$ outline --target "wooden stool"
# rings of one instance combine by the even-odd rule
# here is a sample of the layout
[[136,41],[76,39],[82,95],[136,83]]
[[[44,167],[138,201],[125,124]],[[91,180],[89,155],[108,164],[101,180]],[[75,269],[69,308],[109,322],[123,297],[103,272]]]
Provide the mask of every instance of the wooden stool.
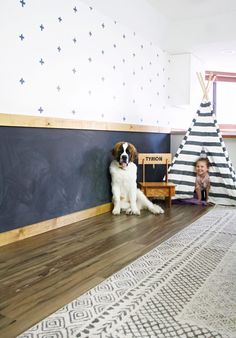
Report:
[[[139,153],[138,156],[138,164],[142,164],[143,176],[143,181],[139,183],[140,188],[143,193],[149,198],[160,197],[165,198],[166,204],[169,207],[171,207],[171,197],[175,195],[175,184],[168,182],[168,166],[171,162],[171,153]],[[162,164],[166,164],[166,170],[165,181],[159,182],[145,182],[145,165],[149,164],[155,165]]]
[[149,198],[158,197],[160,197],[165,198],[166,204],[169,207],[171,207],[171,197],[175,195],[175,186],[173,183],[159,182],[141,182],[139,183],[141,191]]

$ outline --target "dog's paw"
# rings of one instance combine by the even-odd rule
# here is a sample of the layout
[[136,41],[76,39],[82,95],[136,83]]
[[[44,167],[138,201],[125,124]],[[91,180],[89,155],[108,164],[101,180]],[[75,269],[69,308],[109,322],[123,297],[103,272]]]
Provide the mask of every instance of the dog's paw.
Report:
[[115,207],[112,211],[112,214],[115,215],[120,215],[120,209],[116,208]]
[[158,205],[154,205],[153,208],[150,209],[151,212],[156,215],[159,214],[163,214],[164,212],[164,210],[160,207]]
[[129,208],[126,210],[126,214],[129,215],[140,215],[140,210],[136,209]]
[[131,215],[132,213],[131,207],[130,209],[129,207],[126,211],[126,215]]
[[155,208],[156,214],[163,214],[164,212],[164,210],[160,207],[156,205]]
[[165,211],[161,208],[159,208],[158,212],[159,214],[163,214],[164,212]]

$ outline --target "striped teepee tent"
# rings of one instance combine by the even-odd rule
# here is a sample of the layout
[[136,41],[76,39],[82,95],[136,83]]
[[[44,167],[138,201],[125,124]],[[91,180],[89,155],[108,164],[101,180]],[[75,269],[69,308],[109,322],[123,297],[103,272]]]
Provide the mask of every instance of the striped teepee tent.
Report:
[[186,134],[177,152],[169,169],[169,181],[176,184],[176,194],[175,198],[182,199],[192,198],[193,196],[195,184],[195,176],[196,178],[194,163],[200,157],[207,156],[210,162],[210,167],[209,171],[211,186],[208,201],[215,204],[230,205],[236,206],[236,183],[235,172],[229,157],[217,123],[216,117],[212,110],[208,97],[209,84],[205,87],[202,76],[198,75],[198,77],[204,93],[203,101],[193,120],[191,125]]

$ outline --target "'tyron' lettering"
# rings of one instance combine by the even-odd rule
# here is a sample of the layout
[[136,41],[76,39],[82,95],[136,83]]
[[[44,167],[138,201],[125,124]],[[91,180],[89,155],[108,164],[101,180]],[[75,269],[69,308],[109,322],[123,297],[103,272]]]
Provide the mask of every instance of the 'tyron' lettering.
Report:
[[162,161],[162,156],[157,157],[159,156],[154,157],[152,156],[150,157],[146,157],[146,161]]

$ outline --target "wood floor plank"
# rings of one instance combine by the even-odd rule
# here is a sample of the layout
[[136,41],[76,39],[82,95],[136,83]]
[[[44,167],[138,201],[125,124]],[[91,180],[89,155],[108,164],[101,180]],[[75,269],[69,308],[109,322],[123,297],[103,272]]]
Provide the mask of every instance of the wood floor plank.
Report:
[[139,216],[128,216],[124,214],[116,217],[109,213],[95,217],[27,239],[0,248],[0,337],[9,338],[15,337],[39,321],[82,294],[150,250],[188,225],[205,213],[211,207],[173,205],[170,209],[165,209],[165,214],[155,216],[145,211]]

